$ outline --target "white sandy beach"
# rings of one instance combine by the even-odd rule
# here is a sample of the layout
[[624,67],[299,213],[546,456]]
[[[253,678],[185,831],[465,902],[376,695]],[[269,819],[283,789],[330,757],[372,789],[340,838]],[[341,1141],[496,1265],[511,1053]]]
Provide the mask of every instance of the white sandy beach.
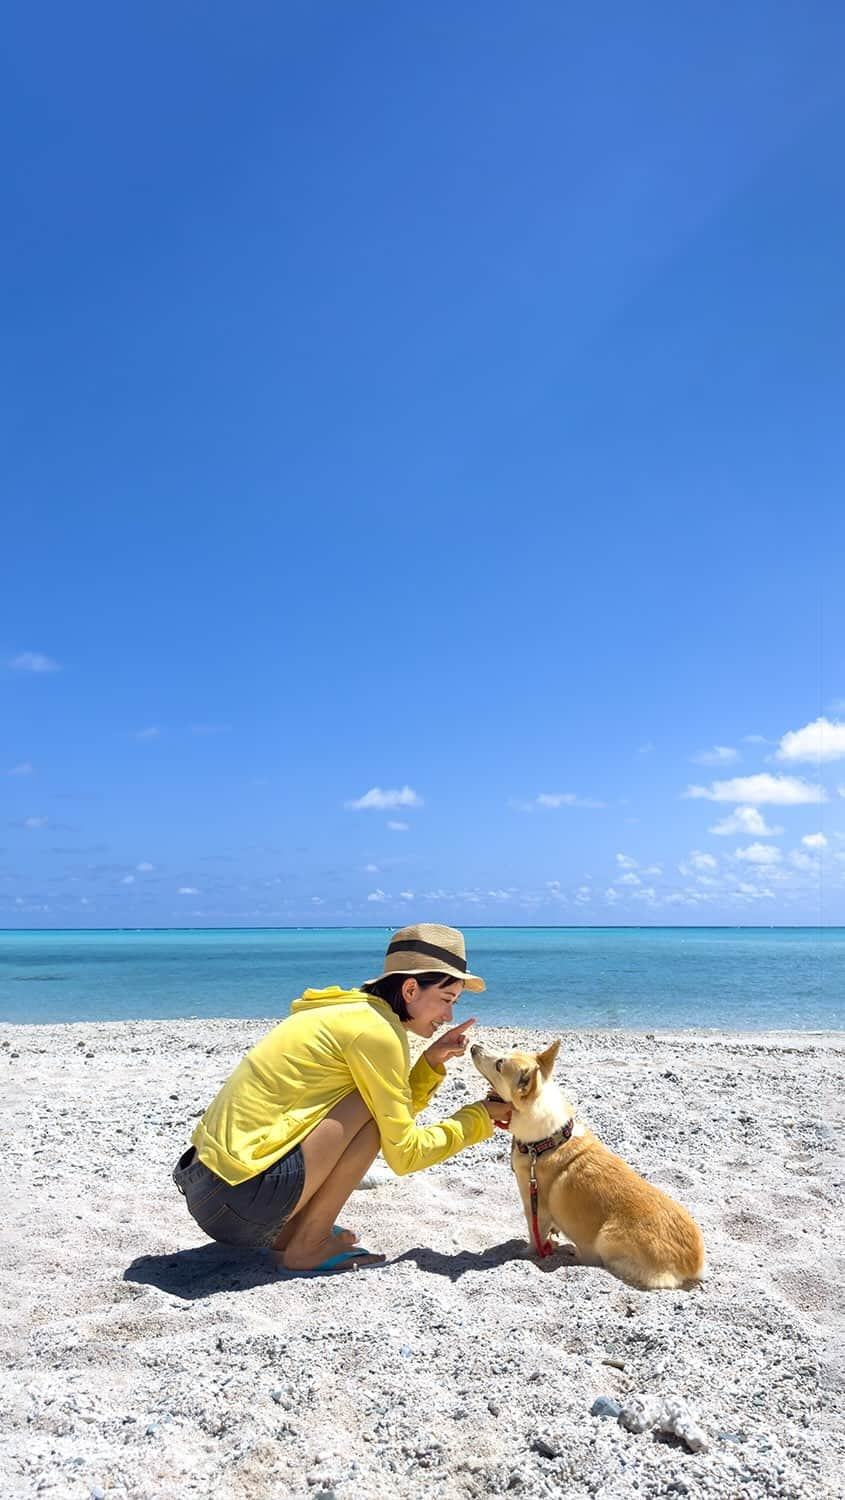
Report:
[[[390,1260],[384,1268],[310,1282],[279,1281],[265,1259],[205,1242],[170,1181],[171,1165],[224,1076],[270,1022],[183,1021],[1,1028],[7,1237],[0,1278],[4,1322],[0,1494],[74,1500],[197,1496],[255,1500],[385,1500],[389,1497],[574,1496],[831,1496],[843,1494],[845,1228],[842,1213],[845,1034],[587,1033],[565,1035],[556,1073],[605,1142],[693,1211],[704,1231],[711,1274],[704,1288],[688,1293],[635,1292],[600,1269],[526,1258],[523,1220],[503,1134],[431,1170],[354,1195],[344,1218]],[[703,1453],[588,1413],[596,1396],[683,1395],[709,1437]],[[484,1090],[468,1059],[453,1065],[437,1103],[440,1115]],[[479,1028],[475,1035],[495,1046],[533,1040]]]

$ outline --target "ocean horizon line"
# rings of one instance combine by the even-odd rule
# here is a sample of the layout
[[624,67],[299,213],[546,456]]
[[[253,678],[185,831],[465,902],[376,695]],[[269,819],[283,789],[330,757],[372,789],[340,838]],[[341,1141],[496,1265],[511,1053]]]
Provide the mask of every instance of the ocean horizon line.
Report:
[[[215,932],[378,932],[399,930],[394,923],[366,924],[304,924],[170,926],[155,925],[147,927],[128,924],[103,927],[54,927],[0,928],[0,936],[49,934],[160,933]],[[467,932],[478,931],[629,931],[673,931],[728,932],[751,931],[845,932],[845,924],[773,924],[566,924],[492,923],[476,924],[460,923],[460,929]]]

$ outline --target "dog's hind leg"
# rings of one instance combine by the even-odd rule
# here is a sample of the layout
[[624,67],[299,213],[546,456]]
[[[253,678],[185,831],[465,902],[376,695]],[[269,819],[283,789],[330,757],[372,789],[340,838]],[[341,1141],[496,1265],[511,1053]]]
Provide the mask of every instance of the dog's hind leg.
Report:
[[653,1257],[649,1255],[647,1247],[643,1246],[640,1254],[628,1235],[606,1227],[597,1237],[595,1248],[606,1268],[626,1283],[641,1290],[676,1289],[682,1284],[683,1278],[670,1268],[656,1263]]

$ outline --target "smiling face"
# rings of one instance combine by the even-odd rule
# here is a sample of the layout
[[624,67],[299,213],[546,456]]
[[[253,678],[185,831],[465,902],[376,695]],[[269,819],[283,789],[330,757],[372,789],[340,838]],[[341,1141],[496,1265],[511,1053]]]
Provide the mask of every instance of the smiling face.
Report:
[[463,991],[463,984],[461,980],[446,977],[439,984],[422,987],[414,977],[408,977],[402,985],[402,994],[409,1018],[404,1024],[407,1030],[424,1039],[431,1039],[442,1026],[453,1023],[453,1008]]
[[518,1109],[527,1107],[536,1097],[543,1082],[550,1077],[560,1044],[558,1040],[542,1053],[530,1054],[518,1051],[503,1053],[490,1053],[479,1044],[472,1045],[470,1052],[474,1065],[498,1096]]

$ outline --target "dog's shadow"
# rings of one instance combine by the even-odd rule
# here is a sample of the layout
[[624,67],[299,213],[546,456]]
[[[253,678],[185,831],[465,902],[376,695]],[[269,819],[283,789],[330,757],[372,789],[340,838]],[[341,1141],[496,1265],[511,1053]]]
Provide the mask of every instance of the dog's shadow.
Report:
[[234,1290],[246,1290],[264,1285],[277,1283],[278,1278],[269,1254],[248,1250],[242,1251],[214,1242],[164,1255],[147,1255],[136,1258],[123,1273],[123,1281],[143,1285],[151,1285],[187,1302]]
[[552,1256],[541,1259],[527,1253],[524,1239],[512,1239],[479,1251],[462,1250],[450,1255],[427,1247],[415,1247],[396,1257],[392,1263],[397,1265],[410,1260],[423,1272],[448,1277],[453,1283],[469,1272],[491,1271],[512,1261],[522,1261],[531,1265],[536,1271],[548,1274],[572,1265],[572,1261],[564,1249],[556,1251]]

